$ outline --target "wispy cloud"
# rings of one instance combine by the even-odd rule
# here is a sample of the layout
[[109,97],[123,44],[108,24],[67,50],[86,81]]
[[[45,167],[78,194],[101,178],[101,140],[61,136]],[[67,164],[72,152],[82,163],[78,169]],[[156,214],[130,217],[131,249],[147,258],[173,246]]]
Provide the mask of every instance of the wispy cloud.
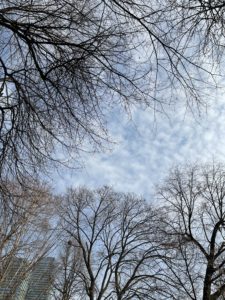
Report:
[[190,113],[185,113],[184,109],[168,110],[168,117],[163,114],[157,114],[154,117],[153,111],[137,109],[132,113],[132,121],[127,120],[123,114],[116,114],[109,123],[110,130],[113,140],[117,142],[111,152],[99,153],[84,156],[85,168],[77,173],[72,174],[68,172],[56,180],[57,190],[62,190],[67,186],[71,186],[86,185],[92,188],[107,185],[113,186],[116,190],[128,192],[134,192],[149,197],[153,190],[153,186],[164,178],[172,166],[185,163],[210,161],[213,159],[220,161],[225,161],[225,95],[216,95],[215,103],[209,108],[207,113],[197,116]]

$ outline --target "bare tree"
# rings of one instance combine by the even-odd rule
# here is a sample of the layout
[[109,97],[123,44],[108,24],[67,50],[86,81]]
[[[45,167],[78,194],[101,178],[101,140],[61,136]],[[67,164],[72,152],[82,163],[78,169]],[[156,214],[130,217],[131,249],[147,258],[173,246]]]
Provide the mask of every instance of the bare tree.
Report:
[[34,266],[44,257],[45,257],[54,246],[55,238],[53,227],[53,223],[51,224],[50,201],[52,197],[48,189],[43,185],[36,183],[28,189],[14,183],[8,184],[8,189],[13,191],[11,195],[4,193],[0,193],[0,283],[1,291],[0,295],[1,299],[12,299],[13,295],[17,292],[23,282],[29,275]]
[[[77,158],[80,151],[98,148],[107,137],[105,113],[120,103],[127,108],[132,103],[144,103],[155,109],[164,104],[175,100],[177,89],[180,97],[182,90],[188,100],[200,101],[202,86],[199,90],[196,84],[200,82],[199,72],[203,71],[200,58],[197,54],[195,39],[193,45],[187,46],[189,39],[189,24],[181,31],[178,20],[182,14],[179,9],[185,9],[178,1],[154,1],[150,3],[146,0],[119,1],[113,0],[84,0],[80,1],[66,0],[33,1],[3,0],[0,5],[0,143],[0,176],[17,176],[21,180],[25,174],[38,172],[51,159],[52,163],[58,160],[66,164],[69,159],[69,153]],[[67,151],[66,161],[57,154],[60,150]],[[176,14],[171,12],[174,4],[177,9],[173,9]],[[171,92],[164,94],[165,89]],[[198,23],[192,25],[197,28]]]
[[[219,0],[207,1],[209,0],[201,0],[193,1],[195,0],[187,1],[189,0],[173,1],[174,0],[167,2],[171,7],[170,9],[175,13],[177,18],[175,22],[177,29],[182,37],[186,43],[192,44],[193,40],[197,41],[197,49],[202,56],[210,55],[217,65],[217,63],[223,61],[223,50],[225,33],[224,30],[224,19],[225,5],[223,1]],[[212,63],[212,60],[207,61]]]
[[165,184],[160,190],[161,197],[165,200],[167,215],[167,224],[166,235],[168,240],[165,243],[167,253],[173,253],[174,259],[165,261],[165,263],[168,269],[164,274],[167,285],[172,294],[171,299],[198,299],[209,300],[224,299],[225,295],[225,286],[224,282],[225,270],[225,246],[224,242],[225,216],[225,171],[224,166],[214,164],[210,166],[196,166],[182,169],[178,169],[172,172]]
[[62,222],[63,236],[67,237],[70,249],[79,254],[77,258],[82,263],[82,267],[75,270],[75,282],[80,285],[80,291],[83,291],[82,296],[78,293],[72,294],[70,299],[116,299],[120,300],[137,299],[158,299],[159,292],[157,282],[160,281],[160,277],[161,267],[159,262],[162,255],[160,251],[160,238],[157,231],[158,219],[157,212],[148,205],[144,201],[133,196],[113,192],[111,189],[106,187],[96,191],[90,191],[85,189],[73,190],[69,190],[61,203],[60,212]]
[[82,261],[82,257],[78,247],[74,247],[75,240],[72,242],[71,240],[67,241],[61,241],[62,245],[61,247],[61,251],[59,256],[56,262],[56,274],[52,286],[52,295],[53,299],[58,300],[70,300],[76,297],[82,298],[83,294],[84,295],[81,282],[79,275],[83,267]]

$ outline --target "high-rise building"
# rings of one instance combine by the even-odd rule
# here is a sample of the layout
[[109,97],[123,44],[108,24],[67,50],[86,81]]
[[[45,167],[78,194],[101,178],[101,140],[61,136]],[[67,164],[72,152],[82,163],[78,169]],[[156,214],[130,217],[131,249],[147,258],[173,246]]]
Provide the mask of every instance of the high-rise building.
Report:
[[27,291],[25,298],[25,300],[48,300],[49,298],[49,294],[51,287],[53,277],[54,267],[54,258],[50,257],[46,257],[39,261],[33,269],[30,275],[29,283]]
[[4,274],[0,281],[0,300],[48,300],[52,282],[54,270],[54,258],[50,257],[46,257],[48,258],[43,258],[35,264],[31,271],[27,272],[27,267],[28,265],[26,260],[19,258],[13,258],[7,266],[5,267]]
[[26,276],[25,272],[27,264],[25,260],[20,258],[13,258],[7,263],[3,264],[2,269],[2,277],[0,281],[0,300],[12,299],[21,300],[19,299],[24,299],[27,289],[28,280],[28,276]]

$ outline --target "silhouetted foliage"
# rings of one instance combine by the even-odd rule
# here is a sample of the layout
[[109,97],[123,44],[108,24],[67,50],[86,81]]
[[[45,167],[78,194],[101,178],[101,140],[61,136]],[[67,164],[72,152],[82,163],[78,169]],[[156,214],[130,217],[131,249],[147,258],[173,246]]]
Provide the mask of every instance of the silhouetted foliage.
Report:
[[[223,36],[222,15],[224,5],[218,1],[158,1],[150,2],[146,0],[119,1],[113,0],[84,0],[80,1],[32,0],[3,0],[0,5],[0,173],[2,177],[17,177],[22,181],[24,175],[37,174],[51,159],[51,164],[60,161],[65,164],[69,164],[70,158],[78,159],[81,151],[99,148],[107,138],[105,115],[113,108],[121,104],[126,107],[133,103],[145,104],[155,109],[166,109],[164,105],[175,101],[184,95],[189,105],[200,102],[203,85],[198,85],[204,78],[203,73],[212,73],[212,68],[207,64],[204,55],[214,54],[215,48],[219,56]],[[66,159],[60,159],[59,151],[66,151]],[[217,39],[216,48],[212,44],[212,36]],[[217,65],[213,56],[213,66]]]
[[[91,191],[86,189],[68,190],[62,201],[59,209],[62,229],[62,237],[66,240],[70,239],[71,245],[66,244],[66,250],[61,258],[61,264],[62,268],[58,275],[61,280],[57,279],[55,287],[57,291],[58,299],[116,299],[120,300],[131,299],[156,299],[160,294],[165,292],[157,284],[160,279],[161,268],[160,263],[162,257],[161,248],[161,240],[158,234],[158,212],[152,208],[143,200],[128,194],[116,193],[109,188],[103,188],[96,191]],[[70,292],[74,287],[74,293]],[[164,254],[163,258],[166,259]]]
[[210,166],[194,166],[176,170],[171,173],[167,181],[160,191],[161,195],[165,201],[168,217],[166,222],[167,228],[165,235],[171,241],[167,245],[166,252],[174,255],[174,259],[165,261],[168,268],[164,273],[165,283],[173,296],[171,299],[198,299],[209,300],[224,299],[225,295],[225,286],[224,282],[225,268],[225,246],[224,242],[225,234],[225,171],[224,166],[214,164]]
[[53,249],[55,241],[55,233],[51,219],[51,203],[52,195],[46,186],[37,182],[28,189],[16,183],[7,183],[8,190],[12,194],[0,192],[0,299],[14,299],[14,295],[22,283],[27,278],[34,267],[42,258],[48,255],[49,251]]

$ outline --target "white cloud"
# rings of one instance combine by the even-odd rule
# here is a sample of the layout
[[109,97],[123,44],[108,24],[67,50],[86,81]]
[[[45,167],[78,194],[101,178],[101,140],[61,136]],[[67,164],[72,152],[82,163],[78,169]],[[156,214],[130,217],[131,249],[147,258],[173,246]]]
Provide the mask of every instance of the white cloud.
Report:
[[129,121],[121,114],[116,113],[116,118],[112,118],[109,124],[110,131],[114,140],[118,142],[113,148],[112,152],[99,153],[86,155],[84,158],[86,167],[82,170],[73,174],[68,172],[56,180],[57,190],[62,190],[67,186],[71,186],[86,185],[92,188],[104,185],[111,185],[117,190],[128,192],[133,192],[149,197],[153,190],[153,185],[163,179],[167,174],[170,167],[178,164],[212,160],[225,161],[225,95],[216,95],[216,101],[207,112],[197,117],[189,113],[185,113],[184,109],[170,110],[167,117],[163,114],[156,114],[156,121],[152,111],[147,110],[135,109],[132,115],[132,121]]

